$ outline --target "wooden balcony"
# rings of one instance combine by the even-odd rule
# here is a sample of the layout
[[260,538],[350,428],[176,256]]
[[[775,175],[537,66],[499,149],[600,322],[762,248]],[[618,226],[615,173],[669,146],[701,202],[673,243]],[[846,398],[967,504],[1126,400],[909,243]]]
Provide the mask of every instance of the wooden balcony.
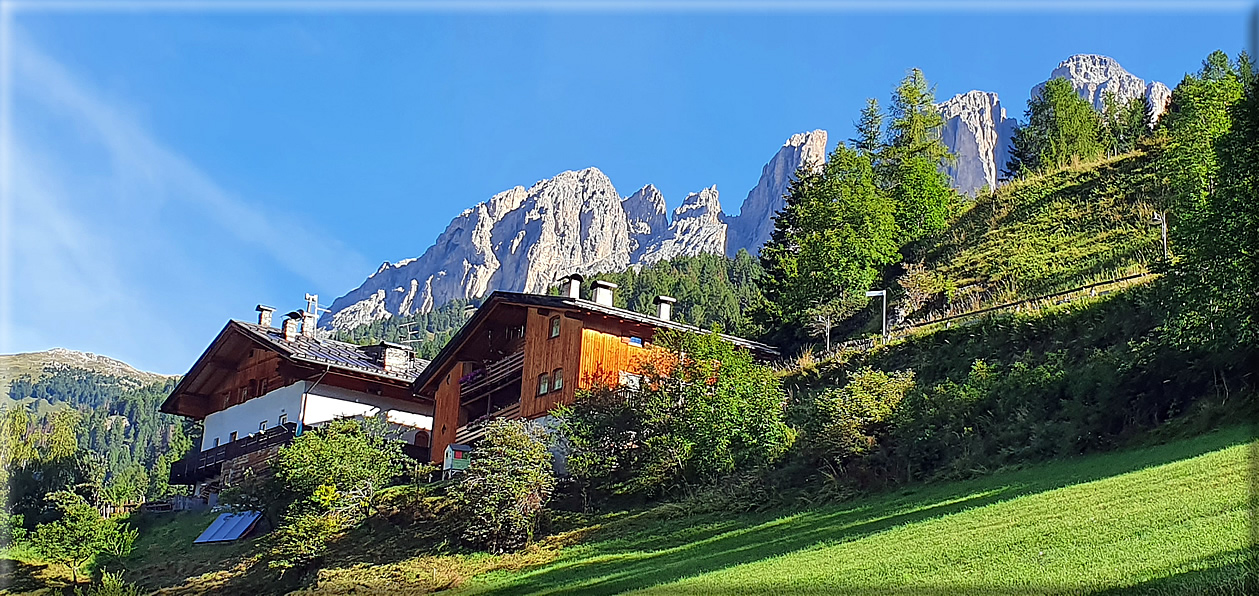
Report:
[[513,382],[518,383],[523,369],[524,354],[523,350],[511,354],[470,373],[460,379],[460,398],[462,402],[471,401]]
[[514,419],[520,417],[521,403],[517,402],[511,405],[500,409],[458,428],[456,432],[455,443],[467,444],[477,440],[483,436],[486,428],[491,421],[498,419]]
[[270,447],[291,443],[296,435],[296,423],[288,423],[281,426],[277,426],[210,449],[190,454],[182,460],[172,463],[170,473],[170,483],[176,485],[189,485],[220,475],[223,463],[232,459]]

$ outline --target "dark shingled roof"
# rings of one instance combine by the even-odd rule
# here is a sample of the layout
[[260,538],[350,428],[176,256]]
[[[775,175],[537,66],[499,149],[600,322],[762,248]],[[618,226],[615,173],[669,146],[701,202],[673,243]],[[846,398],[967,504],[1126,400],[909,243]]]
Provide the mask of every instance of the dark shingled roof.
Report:
[[377,376],[392,378],[410,383],[414,381],[429,364],[428,360],[414,359],[410,368],[404,371],[387,371],[364,351],[364,346],[323,338],[305,336],[300,334],[291,342],[285,340],[281,329],[233,320],[233,324],[238,326],[263,343],[294,360],[324,366],[359,372],[367,372]]

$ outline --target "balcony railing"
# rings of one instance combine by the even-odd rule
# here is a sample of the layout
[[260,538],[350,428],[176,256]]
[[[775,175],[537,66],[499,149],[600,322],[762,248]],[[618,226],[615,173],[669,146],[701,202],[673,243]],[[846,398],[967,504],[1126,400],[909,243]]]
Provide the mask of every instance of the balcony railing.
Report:
[[466,444],[482,437],[488,424],[495,419],[514,419],[520,417],[521,403],[517,402],[509,406],[500,409],[458,428],[456,432],[455,443]]
[[193,484],[217,476],[221,471],[223,463],[232,459],[267,448],[292,442],[296,435],[296,423],[286,423],[210,449],[191,454],[180,461],[171,464],[170,483],[177,485]]
[[461,400],[466,401],[469,396],[474,396],[497,388],[509,381],[517,380],[517,376],[523,369],[524,351],[518,351],[495,362],[488,364],[484,368],[473,371],[460,379],[460,390]]

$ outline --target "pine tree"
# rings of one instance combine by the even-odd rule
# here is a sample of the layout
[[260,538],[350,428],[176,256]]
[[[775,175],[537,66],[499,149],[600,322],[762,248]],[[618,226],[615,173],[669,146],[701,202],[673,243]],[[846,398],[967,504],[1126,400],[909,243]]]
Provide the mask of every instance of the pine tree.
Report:
[[772,332],[783,337],[799,337],[811,312],[821,308],[853,308],[865,302],[864,294],[886,265],[895,262],[898,248],[895,207],[889,197],[877,188],[870,156],[840,144],[833,152],[820,172],[800,171],[789,190],[784,208],[776,219],[771,239],[761,250],[762,286],[766,301],[755,317]]
[[866,105],[861,112],[860,119],[856,124],[856,137],[850,140],[853,148],[860,152],[873,155],[878,153],[884,148],[883,137],[883,116],[876,98],[868,98]]
[[1013,141],[1012,158],[1006,169],[1012,175],[1051,170],[1078,161],[1096,159],[1105,153],[1106,145],[1101,116],[1088,101],[1079,96],[1068,80],[1054,77],[1046,82],[1039,95],[1028,100],[1028,107],[1025,114],[1026,124],[1016,131]]

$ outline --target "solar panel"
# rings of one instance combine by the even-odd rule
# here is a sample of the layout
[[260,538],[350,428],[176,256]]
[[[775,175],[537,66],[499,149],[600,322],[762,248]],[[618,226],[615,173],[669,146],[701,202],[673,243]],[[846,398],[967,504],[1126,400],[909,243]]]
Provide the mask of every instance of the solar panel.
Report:
[[194,540],[194,544],[235,541],[241,538],[253,528],[261,517],[261,512],[253,511],[234,513],[225,513],[218,516],[198,538]]

